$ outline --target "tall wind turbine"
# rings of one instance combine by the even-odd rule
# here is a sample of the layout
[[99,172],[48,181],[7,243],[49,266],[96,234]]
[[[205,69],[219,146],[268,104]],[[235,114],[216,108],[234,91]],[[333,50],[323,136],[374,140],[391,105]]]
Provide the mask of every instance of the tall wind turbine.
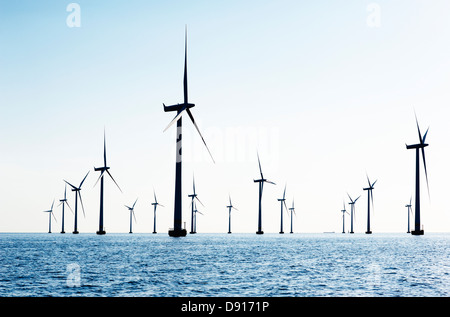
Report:
[[411,196],[409,204],[408,204],[404,206],[408,208],[408,228],[407,233],[410,233],[410,214],[412,214],[412,198]]
[[194,125],[201,138],[214,163],[214,160],[198,127],[190,110],[196,104],[189,103],[188,100],[187,67],[187,28],[186,26],[185,35],[185,53],[184,76],[183,84],[184,98],[184,103],[170,106],[166,106],[163,103],[164,111],[167,112],[176,111],[177,113],[173,120],[169,124],[164,131],[165,131],[175,122],[177,122],[176,147],[176,163],[175,186],[174,222],[173,228],[169,230],[169,236],[177,237],[186,236],[186,230],[182,228],[182,115],[185,111]]
[[377,181],[377,180],[371,184],[371,183],[368,176],[366,174],[369,187],[365,188],[362,189],[368,191],[368,207],[367,226],[367,231],[364,233],[369,234],[373,233],[372,232],[370,229],[370,205],[372,202],[372,208],[373,206],[373,195],[372,190],[374,189],[373,185],[374,186]]
[[281,207],[281,217],[280,232],[278,233],[283,234],[284,234],[283,227],[283,204],[285,207],[287,212],[288,209],[286,205],[285,198],[286,188],[286,184],[284,190],[283,194],[283,198],[276,200],[280,201]]
[[153,234],[154,234],[158,233],[156,231],[156,210],[158,205],[162,207],[164,207],[163,205],[158,203],[157,200],[156,195],[154,190],[154,197],[155,201],[152,203],[150,204],[154,206],[154,227]]
[[295,214],[294,202],[294,198],[292,202],[292,206],[293,207],[289,208],[289,210],[291,213],[291,225],[290,232],[292,235],[293,231],[293,214]]
[[193,177],[193,194],[188,195],[191,199],[191,229],[190,234],[195,234],[196,232],[195,228],[194,227],[194,223],[195,217],[194,213],[195,213],[194,209],[195,209],[194,203],[194,199],[197,199],[198,202],[204,206],[202,202],[199,199],[197,193],[196,195],[195,186],[195,180]]
[[276,185],[276,184],[264,178],[263,175],[259,157],[259,154],[257,153],[258,158],[258,162],[260,171],[261,179],[255,180],[254,181],[254,182],[259,184],[259,203],[258,222],[258,232],[257,230],[256,234],[261,234],[265,233],[262,231],[262,207],[261,209],[262,195],[264,182],[270,183],[271,184]]
[[229,219],[228,234],[231,234],[231,210],[233,209],[237,211],[239,210],[233,206],[231,201],[231,197],[229,194],[229,204],[230,205],[226,206],[229,210]]
[[66,183],[72,187],[72,191],[76,192],[75,193],[75,212],[74,229],[73,234],[78,234],[77,221],[77,205],[78,197],[80,198],[80,202],[82,207],[83,215],[85,215],[84,208],[82,201],[81,195],[80,190],[81,192],[81,187],[87,177],[89,173],[89,170],[88,172],[81,182],[79,186],[77,187],[64,180]]
[[53,211],[54,199],[50,210],[43,211],[49,213],[49,229],[48,233],[51,233],[51,217],[52,215],[56,222],[56,217],[54,216]]
[[345,201],[343,204],[343,210],[341,210],[342,214],[342,217],[343,229],[342,233],[345,233],[345,214],[350,214],[346,211],[345,206]]
[[60,202],[59,206],[62,205],[62,228],[61,233],[63,234],[65,233],[64,228],[64,217],[65,213],[64,206],[66,203],[67,205],[72,212],[73,214],[73,212],[70,206],[67,201],[66,196],[66,194],[67,184],[65,184],[64,198],[59,200]]
[[114,179],[109,171],[110,167],[107,166],[106,159],[106,141],[105,130],[104,133],[104,167],[94,168],[95,171],[100,171],[101,173],[99,177],[94,185],[95,188],[95,186],[98,182],[100,179],[100,206],[99,225],[99,229],[96,233],[100,235],[102,235],[106,233],[104,229],[103,218],[104,212],[103,205],[104,181],[104,177],[103,177],[105,172],[107,173],[116,185],[121,192],[123,192],[122,191]]
[[412,145],[406,145],[406,149],[416,149],[416,181],[415,188],[416,186],[415,195],[415,225],[414,230],[410,233],[413,235],[424,235],[424,230],[420,228],[420,167],[420,155],[419,150],[421,150],[422,154],[423,161],[428,191],[429,194],[427,171],[425,156],[425,152],[424,148],[428,146],[425,142],[427,134],[429,129],[427,129],[423,137],[422,137],[416,115],[416,121],[420,143]]
[[132,206],[133,207],[130,207],[126,205],[125,206],[130,212],[130,232],[129,232],[131,235],[132,231],[132,216],[134,219],[136,223],[136,220],[134,212],[134,208],[136,203],[138,199],[136,199],[136,200]]
[[190,233],[196,233],[196,214],[199,213],[202,215],[204,214],[202,213],[201,212],[197,210],[196,203],[197,202],[193,201],[194,209],[194,213],[193,220],[194,218],[193,224],[194,222],[193,228],[193,232]]
[[348,193],[348,198],[349,196],[351,202],[349,204],[351,207],[351,229],[350,233],[352,234],[354,233],[353,230],[353,220],[354,214],[356,217],[355,210],[355,206],[354,206],[356,202],[360,197],[360,196],[354,200],[351,198],[349,194]]

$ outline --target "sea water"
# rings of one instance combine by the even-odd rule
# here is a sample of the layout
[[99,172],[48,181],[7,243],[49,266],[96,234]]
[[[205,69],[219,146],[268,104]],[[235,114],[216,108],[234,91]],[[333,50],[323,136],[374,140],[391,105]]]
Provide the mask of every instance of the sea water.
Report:
[[179,238],[169,237],[166,233],[152,234],[107,234],[101,237],[93,233],[82,233],[78,235],[53,233],[0,233],[0,297],[45,296],[62,296],[117,297],[128,296],[179,297],[183,296],[196,297],[286,297],[327,296],[340,297],[395,296],[450,297],[450,234],[427,233],[423,236],[413,236],[409,234],[348,234],[334,233],[312,234],[197,234]]

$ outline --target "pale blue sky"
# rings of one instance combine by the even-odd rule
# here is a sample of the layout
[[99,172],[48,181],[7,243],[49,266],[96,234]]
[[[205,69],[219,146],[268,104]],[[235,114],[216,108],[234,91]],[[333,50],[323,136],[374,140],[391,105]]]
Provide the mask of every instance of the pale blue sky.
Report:
[[[363,195],[357,203],[356,232],[365,232],[367,198],[362,189],[366,184],[365,173],[378,182],[374,191],[375,212],[372,231],[402,232],[406,230],[406,204],[413,193],[415,155],[403,145],[418,142],[414,116],[415,108],[423,131],[430,125],[427,153],[431,200],[423,187],[422,206],[425,231],[449,231],[450,211],[447,205],[449,140],[450,28],[448,1],[98,1],[77,1],[81,9],[81,27],[69,28],[66,23],[68,1],[0,1],[0,204],[0,231],[46,231],[48,217],[40,211],[49,209],[53,199],[61,199],[64,189],[63,178],[78,184],[87,171],[92,170],[82,191],[87,216],[79,219],[79,232],[95,232],[98,226],[99,187],[92,188],[98,176],[92,168],[102,163],[102,136],[106,127],[108,158],[111,172],[123,190],[123,195],[106,180],[106,230],[110,232],[128,232],[128,210],[123,206],[140,197],[135,209],[138,223],[133,226],[136,232],[150,232],[153,227],[152,212],[153,186],[165,207],[158,211],[158,232],[165,232],[172,226],[175,153],[175,130],[163,131],[174,115],[163,112],[162,103],[173,104],[182,101],[184,29],[188,25],[189,100],[196,104],[193,113],[216,160],[214,165],[191,123],[184,119],[183,220],[190,223],[189,197],[194,172],[204,215],[198,217],[198,232],[227,232],[228,192],[240,211],[233,214],[232,231],[253,233],[257,228],[258,186],[252,181],[259,176],[255,151],[259,149],[264,174],[278,186],[264,186],[263,205],[263,229],[267,232],[279,232],[279,198],[287,181],[288,204],[295,198],[297,213],[294,229],[298,232],[340,231],[342,202],[348,192],[353,196]],[[371,27],[367,22],[371,2],[380,7],[380,27]],[[73,218],[69,211],[65,231],[72,230]],[[54,229],[59,231],[61,211],[58,207],[55,214],[59,222]],[[69,202],[73,206],[73,193],[69,192]]]

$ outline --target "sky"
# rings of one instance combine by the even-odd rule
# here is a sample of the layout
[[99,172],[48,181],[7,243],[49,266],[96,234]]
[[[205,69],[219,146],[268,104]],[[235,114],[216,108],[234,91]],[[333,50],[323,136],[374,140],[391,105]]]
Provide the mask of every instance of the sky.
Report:
[[[197,233],[224,233],[228,231],[228,195],[238,210],[232,212],[232,232],[253,233],[257,231],[258,185],[252,181],[260,177],[257,158],[259,152],[264,177],[276,183],[264,185],[262,221],[265,233],[277,233],[280,229],[280,199],[286,184],[287,206],[295,202],[294,232],[342,232],[342,204],[350,211],[348,195],[357,198],[354,231],[361,234],[366,230],[367,212],[367,174],[372,182],[376,180],[371,227],[373,232],[407,232],[407,202],[414,199],[415,177],[415,153],[404,146],[419,143],[415,112],[423,135],[428,127],[426,157],[429,185],[429,196],[421,164],[421,217],[425,232],[448,232],[450,228],[448,193],[450,134],[447,121],[450,116],[450,19],[450,4],[447,0],[349,1],[252,1],[76,1],[0,1],[0,232],[48,232],[48,210],[55,199],[53,231],[60,232],[64,180],[77,185],[90,170],[81,192],[86,216],[79,210],[78,229],[82,234],[98,231],[99,205],[99,172],[93,171],[103,163],[103,134],[105,130],[108,166],[122,193],[109,178],[105,179],[105,227],[107,232],[127,233],[129,229],[129,210],[123,205],[131,205],[136,199],[134,232],[153,232],[153,189],[163,207],[157,209],[157,232],[165,234],[173,224],[175,157],[175,126],[163,132],[175,114],[163,112],[162,103],[169,105],[183,102],[184,32],[188,29],[188,75],[189,101],[196,104],[192,112],[214,158],[213,162],[188,117],[183,120],[183,222],[190,228],[190,197],[194,175],[198,197],[204,206],[198,204]],[[66,209],[65,231],[73,231],[74,216]],[[74,210],[74,193],[68,188],[66,197]],[[289,217],[284,213],[284,231],[289,232]],[[351,219],[346,216],[346,232]]]

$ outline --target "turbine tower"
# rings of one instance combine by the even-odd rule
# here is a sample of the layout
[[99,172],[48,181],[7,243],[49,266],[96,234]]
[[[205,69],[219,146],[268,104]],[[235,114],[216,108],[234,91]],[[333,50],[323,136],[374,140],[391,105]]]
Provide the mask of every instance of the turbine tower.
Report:
[[203,207],[204,206],[200,200],[199,199],[197,193],[196,195],[195,186],[195,180],[193,176],[193,194],[188,195],[191,199],[191,229],[190,234],[195,234],[196,232],[195,228],[194,227],[194,223],[195,217],[194,212],[195,214],[194,207],[194,199],[197,199]]
[[408,208],[408,228],[407,233],[410,233],[410,214],[412,214],[412,198],[411,196],[409,204],[408,204],[404,206]]
[[186,236],[186,230],[182,228],[182,115],[185,111],[194,125],[201,138],[214,163],[214,160],[198,127],[190,110],[190,109],[196,105],[188,102],[187,68],[187,27],[185,33],[185,53],[184,76],[183,84],[184,98],[184,103],[170,106],[166,106],[163,103],[164,111],[167,112],[176,111],[177,113],[173,120],[169,124],[164,131],[165,131],[175,122],[177,122],[176,145],[176,162],[175,185],[174,221],[173,229],[169,229],[169,236],[175,237]]
[[105,172],[109,175],[120,191],[122,192],[122,191],[114,179],[109,171],[110,167],[107,166],[106,159],[106,141],[105,130],[104,133],[104,165],[105,166],[97,168],[93,167],[95,171],[100,171],[101,173],[94,186],[94,188],[100,179],[100,206],[99,225],[99,229],[96,233],[100,235],[102,235],[106,233],[104,229],[103,217],[104,215],[103,201],[104,195],[104,177],[103,177]]
[[73,214],[73,212],[70,206],[67,201],[66,196],[66,194],[67,184],[65,184],[64,198],[59,200],[60,202],[59,206],[62,205],[62,228],[61,233],[63,234],[65,233],[64,228],[64,217],[65,213],[64,206],[66,203],[67,205],[72,212]]
[[293,231],[293,214],[295,214],[294,202],[294,198],[293,200],[291,209],[290,207],[289,210],[291,213],[291,225],[290,232],[292,235]]
[[371,185],[371,183],[368,176],[366,174],[369,187],[365,188],[362,189],[368,191],[368,208],[367,227],[367,231],[364,233],[369,234],[373,233],[372,232],[370,229],[370,204],[372,201],[372,208],[373,206],[373,195],[372,190],[374,189],[373,185],[374,186],[377,181],[377,180],[373,183]]
[[66,183],[72,187],[72,191],[76,192],[75,193],[75,212],[74,229],[73,234],[78,234],[77,219],[77,205],[78,197],[80,198],[80,202],[82,207],[83,214],[85,217],[84,207],[83,205],[80,190],[81,192],[81,187],[87,177],[89,173],[89,170],[88,172],[81,182],[79,186],[77,187],[64,180]]
[[51,217],[52,215],[56,222],[56,217],[54,216],[53,211],[54,199],[50,210],[43,211],[49,213],[49,229],[48,233],[51,233]]
[[157,200],[156,195],[154,190],[154,197],[155,201],[152,203],[150,204],[154,206],[154,227],[153,234],[154,234],[158,233],[156,231],[156,210],[158,205],[162,207],[164,207],[163,205],[158,203]]
[[423,137],[422,137],[417,119],[416,115],[416,123],[418,131],[419,139],[420,143],[412,145],[406,145],[406,149],[416,149],[416,167],[415,200],[415,223],[414,230],[410,233],[413,235],[424,235],[424,230],[420,228],[420,169],[420,149],[422,153],[422,155],[424,168],[428,191],[428,195],[429,193],[427,170],[425,156],[425,152],[424,148],[428,146],[425,142],[428,131],[427,129]]
[[261,204],[262,200],[262,195],[264,182],[270,183],[271,184],[276,185],[276,184],[264,178],[263,175],[260,162],[259,155],[257,152],[258,160],[258,162],[260,171],[261,179],[255,180],[254,181],[254,182],[259,184],[259,203],[258,222],[258,232],[257,230],[256,234],[261,234],[265,233],[262,231],[262,208]]
[[349,204],[351,207],[351,229],[350,233],[352,234],[354,233],[353,230],[353,220],[354,214],[356,218],[355,210],[355,206],[354,206],[356,202],[360,197],[360,196],[354,200],[351,198],[349,194],[348,193],[348,197],[349,197],[351,202]]
[[229,204],[230,205],[226,206],[229,210],[229,219],[228,234],[231,234],[231,210],[233,209],[237,211],[239,210],[233,206],[231,201],[231,197],[229,194]]
[[283,227],[283,204],[285,207],[287,212],[288,209],[286,205],[285,198],[286,188],[286,184],[284,190],[283,194],[283,198],[276,200],[280,201],[281,207],[281,217],[280,232],[278,233],[283,234],[284,234]]
[[130,212],[130,230],[129,232],[131,235],[132,231],[132,216],[134,219],[136,223],[136,220],[134,212],[134,208],[136,203],[138,199],[137,198],[133,205],[134,206],[130,207],[126,205],[125,206]]
[[343,204],[343,210],[341,210],[342,214],[342,217],[343,229],[342,233],[345,233],[345,214],[350,214],[346,211],[345,206],[345,201]]

